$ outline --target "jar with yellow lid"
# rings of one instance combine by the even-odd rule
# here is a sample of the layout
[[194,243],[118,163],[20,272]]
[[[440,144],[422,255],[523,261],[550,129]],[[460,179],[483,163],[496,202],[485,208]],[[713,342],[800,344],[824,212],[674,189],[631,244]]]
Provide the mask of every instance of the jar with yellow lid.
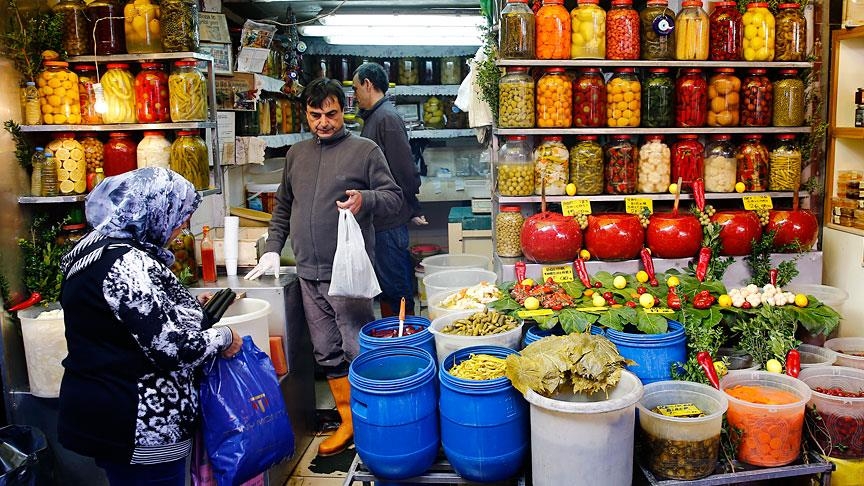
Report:
[[682,8],[677,15],[675,23],[676,60],[707,60],[709,56],[709,17],[702,7],[702,0],[684,0]]
[[194,185],[195,189],[201,191],[209,188],[209,171],[208,148],[204,141],[199,135],[197,130],[182,130],[177,132],[177,136],[170,149],[170,168],[184,177]]
[[578,0],[577,6],[571,10],[571,37],[570,58],[575,59],[603,59],[606,55],[606,13],[599,5],[599,0]]
[[206,121],[208,116],[207,95],[206,81],[203,75],[196,67],[196,61],[175,61],[175,67],[168,79],[170,112],[172,123]]
[[159,23],[160,15],[160,7],[149,0],[129,0],[124,8],[126,49],[130,53],[152,53],[161,52],[162,48],[161,32]]
[[62,29],[62,45],[67,54],[71,56],[80,56],[92,53],[92,34],[86,13],[86,7],[83,0],[61,0],[54,6],[53,11],[63,16]]
[[42,122],[47,125],[80,124],[81,120],[77,75],[69,70],[67,62],[59,61],[44,61],[44,68],[37,77],[36,83],[38,87],[42,114]]
[[58,195],[69,195],[84,194],[86,190],[86,162],[83,148],[72,132],[61,132],[56,134],[54,138],[44,149],[53,155],[57,170]]

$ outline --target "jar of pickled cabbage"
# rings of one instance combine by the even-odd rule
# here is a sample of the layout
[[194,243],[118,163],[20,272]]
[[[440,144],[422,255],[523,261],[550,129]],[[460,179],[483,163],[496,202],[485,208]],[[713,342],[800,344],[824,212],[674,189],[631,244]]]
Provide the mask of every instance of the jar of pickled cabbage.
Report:
[[613,135],[604,147],[605,169],[605,193],[610,194],[632,194],[636,193],[638,160],[638,152],[629,135]]
[[545,186],[545,195],[564,195],[569,178],[569,153],[560,136],[544,136],[534,151],[534,194],[542,195]]
[[743,141],[739,146],[736,153],[737,167],[737,173],[736,177],[738,181],[744,183],[746,191],[766,191],[768,187],[767,180],[769,160],[769,152],[763,143],[761,134],[746,134]]
[[704,175],[704,148],[698,139],[698,135],[692,134],[681,134],[671,148],[671,157],[672,161],[671,170],[671,177],[673,181],[682,180],[678,190],[685,192],[692,192],[693,182]]
[[656,128],[670,127],[674,126],[674,96],[675,86],[669,74],[669,69],[664,67],[649,69],[642,86],[642,107],[641,126],[645,127]]
[[671,166],[671,153],[669,148],[663,141],[663,137],[659,135],[649,135],[639,151],[638,164],[637,192],[642,193],[661,193],[666,192],[669,186]]
[[196,190],[202,191],[208,189],[210,181],[208,151],[207,146],[196,130],[177,131],[177,136],[170,149],[170,168],[182,175],[194,185]]
[[187,122],[206,121],[208,117],[207,94],[206,82],[204,76],[196,67],[196,61],[176,61],[174,69],[168,79],[170,114],[172,122]]
[[742,15],[743,32],[742,49],[743,59],[747,61],[772,61],[774,57],[775,39],[775,19],[768,7],[768,3],[758,2],[753,2],[748,4],[746,12]]
[[526,136],[506,136],[506,142],[499,150],[496,171],[496,182],[498,193],[503,196],[528,196],[534,194],[534,164],[532,152]]
[[96,97],[94,85],[100,82],[96,74],[96,69],[95,65],[85,64],[79,64],[75,68],[78,78],[78,85],[80,113],[82,124],[103,124],[102,115],[96,111]]
[[104,159],[103,164],[104,172],[106,177],[117,175],[133,170],[137,169],[137,145],[132,139],[129,133],[125,132],[110,132],[108,142],[104,144]]
[[45,61],[43,70],[38,74],[36,83],[38,87],[42,114],[42,122],[47,125],[80,124],[81,120],[77,75],[68,70],[68,62],[56,61]]
[[776,17],[775,42],[775,61],[804,61],[806,54],[806,41],[807,37],[806,28],[806,21],[802,13],[799,3],[781,3],[778,7],[778,13]]
[[616,68],[612,76],[607,83],[607,126],[612,127],[636,127],[640,126],[641,108],[641,84],[635,72],[635,68]]
[[675,13],[668,6],[668,0],[648,0],[645,7],[640,13],[641,55],[642,59],[651,60],[670,60],[675,59],[675,38],[673,34],[675,26]]
[[86,166],[86,173],[88,177],[92,174],[94,174],[97,168],[103,168],[104,150],[103,144],[97,137],[95,133],[91,132],[82,133],[80,143],[83,149]]
[[137,168],[151,167],[170,168],[171,143],[165,137],[163,131],[144,131],[142,140],[137,145]]
[[92,33],[86,13],[86,7],[83,0],[60,0],[53,9],[56,13],[63,15],[62,30],[62,45],[67,54],[71,56],[80,56],[92,53]]
[[528,6],[528,0],[508,0],[501,12],[501,17],[499,29],[499,58],[504,59],[534,59],[535,50],[535,18],[534,13]]
[[779,71],[780,78],[774,82],[773,87],[774,102],[773,105],[773,125],[779,127],[802,126],[805,120],[804,111],[804,102],[805,98],[804,83],[800,78],[796,69],[787,69]]
[[95,0],[86,6],[86,13],[92,28],[92,34],[88,31],[88,35],[93,35],[95,39],[94,49],[96,55],[107,55],[122,54],[126,52],[124,28],[123,7],[119,0]]
[[704,161],[704,186],[706,192],[733,192],[735,189],[737,165],[735,149],[731,142],[731,136],[723,134],[711,136],[705,150]]
[[136,118],[139,123],[161,123],[170,122],[169,95],[168,77],[161,63],[143,62],[141,66],[141,71],[136,75],[135,82]]
[[101,82],[108,111],[102,114],[103,121],[108,124],[121,123],[136,123],[136,106],[134,82],[134,78],[129,70],[129,64],[123,63],[109,63],[105,72],[101,78]]
[[528,73],[528,68],[522,67],[507,68],[507,73],[499,79],[499,109],[498,126],[502,128],[533,128],[535,123],[535,86],[533,78]]
[[536,126],[542,128],[570,128],[572,121],[572,95],[571,80],[566,74],[564,68],[554,67],[545,69],[545,73],[536,83]]
[[578,0],[577,6],[570,12],[572,37],[569,56],[573,59],[604,59],[606,55],[606,13],[599,5],[599,0]]
[[773,84],[766,75],[766,70],[761,68],[749,69],[743,81],[742,86],[742,91],[741,116],[740,121],[741,126],[756,126],[761,127],[768,126],[772,123],[773,109]]
[[570,182],[576,186],[576,195],[591,195],[602,194],[604,187],[604,175],[603,152],[602,148],[597,142],[597,135],[580,135],[576,137],[577,143],[570,150]]
[[70,132],[60,132],[55,135],[53,140],[44,149],[53,155],[57,170],[57,186],[59,195],[67,195],[84,194],[86,190],[86,164],[83,147],[75,138],[74,134]]
[[573,79],[572,86],[573,112],[573,127],[606,127],[606,105],[607,97],[605,80],[599,68],[587,68],[582,70],[578,76]]
[[495,243],[497,255],[503,257],[518,257],[522,256],[521,239],[521,230],[524,222],[524,218],[522,214],[520,206],[501,206],[495,220]]
[[198,2],[194,0],[162,0],[161,4],[159,22],[162,40],[162,47],[165,52],[196,52],[199,48],[199,17]]
[[401,85],[415,85],[419,84],[419,62],[417,58],[409,57],[404,58],[400,58],[398,65],[398,73],[397,82]]
[[707,115],[706,111],[708,94],[707,83],[701,69],[695,68],[682,69],[676,83],[676,127],[701,127],[705,125]]
[[734,73],[734,68],[717,68],[708,83],[708,98],[709,108],[706,121],[707,126],[721,127],[738,126],[740,119],[740,95],[741,81]]
[[640,24],[639,15],[632,5],[632,0],[612,0],[611,7],[606,16],[606,58],[616,60],[634,60],[640,58]]
[[743,31],[742,18],[735,1],[721,1],[716,3],[712,12],[709,17],[710,45],[709,59],[719,61],[736,61],[741,59],[741,47]]
[[684,0],[682,8],[677,15],[675,25],[676,60],[707,60],[709,55],[709,17],[702,7],[702,0]]
[[771,191],[796,191],[800,189],[800,184],[802,165],[802,156],[794,134],[781,134],[777,136],[777,141],[769,155],[770,163],[768,177],[768,189]]
[[154,53],[162,51],[160,24],[159,26],[160,11],[159,6],[154,4],[149,0],[129,0],[124,8],[126,48],[128,53]]
[[537,12],[535,18],[535,27],[536,41],[535,54],[537,59],[570,59],[571,33],[571,23],[569,13],[563,5],[563,0],[544,0],[542,6]]
[[461,73],[461,62],[459,57],[445,57],[440,59],[440,68],[439,66],[441,84],[446,85],[456,85],[460,84],[462,80]]

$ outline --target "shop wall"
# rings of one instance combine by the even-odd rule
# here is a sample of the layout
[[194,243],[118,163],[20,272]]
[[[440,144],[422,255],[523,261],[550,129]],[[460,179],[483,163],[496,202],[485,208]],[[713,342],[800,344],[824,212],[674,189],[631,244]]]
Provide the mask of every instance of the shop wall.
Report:
[[822,246],[824,254],[822,279],[824,284],[844,289],[849,293],[849,297],[842,309],[843,317],[839,332],[840,336],[864,336],[864,302],[861,298],[864,293],[864,241],[860,236],[824,227]]

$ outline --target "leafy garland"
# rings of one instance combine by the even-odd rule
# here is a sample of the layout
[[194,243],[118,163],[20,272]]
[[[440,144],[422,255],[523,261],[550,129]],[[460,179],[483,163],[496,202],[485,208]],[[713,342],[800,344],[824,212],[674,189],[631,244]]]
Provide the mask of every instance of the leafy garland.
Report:
[[55,239],[68,218],[52,223],[45,215],[35,216],[31,227],[29,240],[22,238],[17,241],[22,251],[23,261],[22,275],[24,284],[30,292],[40,292],[43,302],[53,302],[59,299],[62,277],[62,273],[60,269],[60,259],[70,248],[70,244],[58,244]]
[[15,150],[15,157],[21,167],[29,170],[32,166],[32,149],[26,138],[22,133],[19,125],[14,120],[8,120],[4,122],[4,129],[10,134],[14,141],[16,149]]
[[[775,231],[765,231],[759,239],[754,241],[749,255],[744,258],[745,262],[749,265],[751,272],[751,279],[749,283],[755,284],[760,287],[770,283],[770,272],[773,268],[770,257],[774,247],[773,243],[775,235]],[[782,262],[777,265],[778,277],[777,275],[776,286],[780,287],[784,287],[796,277],[799,273],[796,263],[800,256],[800,252],[794,259]]]
[[484,41],[483,52],[485,59],[476,63],[477,71],[477,82],[480,89],[480,99],[488,104],[493,117],[494,123],[498,124],[499,91],[498,84],[501,77],[501,72],[496,63],[498,59],[498,51],[497,40],[495,32],[490,26],[484,29]]
[[12,60],[16,68],[21,74],[24,81],[35,81],[41,66],[43,51],[50,50],[62,53],[63,14],[51,11],[37,12],[31,15],[22,14],[18,7],[16,0],[8,0],[7,8],[8,22],[5,31],[0,37],[0,54]]

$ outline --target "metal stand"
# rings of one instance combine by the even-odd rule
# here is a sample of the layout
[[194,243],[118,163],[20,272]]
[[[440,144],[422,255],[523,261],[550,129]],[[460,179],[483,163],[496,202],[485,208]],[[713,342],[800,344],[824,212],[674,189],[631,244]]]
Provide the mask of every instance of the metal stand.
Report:
[[[821,474],[819,482],[820,486],[830,486],[830,477],[835,465],[827,461],[817,454],[811,452],[809,456],[811,463],[803,464],[800,460],[793,464],[781,467],[752,469],[731,473],[716,474],[697,480],[664,480],[660,478],[656,478],[641,461],[639,467],[649,484],[665,486],[702,486],[727,485],[753,481],[800,476],[806,476]],[[754,468],[741,463],[742,467]]]
[[[399,481],[400,484],[406,483],[413,484],[459,484],[496,486],[525,486],[525,475],[521,474],[507,481],[488,483],[479,483],[466,480],[455,472],[443,453],[439,453],[438,457],[431,467],[423,475]],[[343,486],[351,486],[358,481],[365,486],[382,481],[373,475],[363,463],[358,454],[355,456]]]

